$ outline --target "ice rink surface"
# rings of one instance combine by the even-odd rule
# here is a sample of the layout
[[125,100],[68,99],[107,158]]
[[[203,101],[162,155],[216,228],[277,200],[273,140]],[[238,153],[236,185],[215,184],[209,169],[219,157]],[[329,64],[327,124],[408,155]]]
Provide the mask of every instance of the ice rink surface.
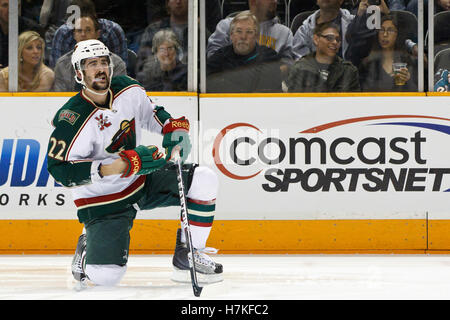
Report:
[[191,285],[172,282],[170,276],[172,271],[170,255],[130,255],[127,273],[118,287],[92,287],[78,290],[72,278],[70,267],[72,256],[66,255],[0,255],[0,300],[194,300],[359,300],[450,300],[450,255],[218,255],[213,258],[224,265],[224,282],[205,286],[200,298],[194,298]]

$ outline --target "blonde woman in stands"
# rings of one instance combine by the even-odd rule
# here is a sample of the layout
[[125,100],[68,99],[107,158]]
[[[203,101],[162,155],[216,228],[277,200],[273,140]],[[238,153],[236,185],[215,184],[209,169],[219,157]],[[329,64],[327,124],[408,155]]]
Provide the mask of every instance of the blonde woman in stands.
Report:
[[[31,92],[48,91],[52,88],[54,79],[54,72],[43,63],[44,55],[44,41],[37,32],[31,31],[25,31],[19,35],[18,58],[18,91],[26,91]],[[8,91],[8,84],[9,68],[7,67],[0,71],[0,91],[7,92]]]

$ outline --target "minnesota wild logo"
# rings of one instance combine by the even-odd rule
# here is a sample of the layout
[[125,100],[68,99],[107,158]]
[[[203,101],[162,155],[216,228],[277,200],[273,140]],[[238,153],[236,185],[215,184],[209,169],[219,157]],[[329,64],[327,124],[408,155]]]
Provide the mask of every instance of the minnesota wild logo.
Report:
[[119,152],[123,150],[128,150],[136,148],[136,139],[135,122],[134,118],[131,120],[123,120],[120,124],[120,129],[116,132],[111,140],[111,144],[105,149],[108,153],[115,153]]

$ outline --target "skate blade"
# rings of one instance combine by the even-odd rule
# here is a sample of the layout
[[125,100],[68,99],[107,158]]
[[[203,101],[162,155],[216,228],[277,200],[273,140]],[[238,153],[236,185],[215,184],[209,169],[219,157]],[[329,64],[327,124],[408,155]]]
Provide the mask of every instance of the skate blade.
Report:
[[[215,283],[223,281],[223,274],[204,274],[197,272],[197,279],[199,284],[208,284]],[[191,279],[190,272],[189,270],[182,270],[174,267],[174,269],[171,278],[172,281],[182,283],[191,283]]]

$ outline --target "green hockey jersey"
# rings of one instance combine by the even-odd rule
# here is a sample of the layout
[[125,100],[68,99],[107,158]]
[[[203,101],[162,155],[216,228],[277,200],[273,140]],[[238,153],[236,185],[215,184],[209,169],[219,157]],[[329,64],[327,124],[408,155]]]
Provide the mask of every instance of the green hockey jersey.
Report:
[[147,95],[144,88],[135,80],[127,76],[112,77],[111,85],[106,105],[100,106],[95,103],[82,91],[70,99],[56,114],[52,122],[54,129],[50,137],[47,153],[48,170],[57,182],[71,189],[80,223],[91,218],[122,211],[126,207],[136,202],[144,185],[145,176],[132,175],[128,178],[122,178],[118,175],[100,177],[99,172],[99,164],[108,164],[119,158],[118,153],[122,150],[132,149],[141,144],[142,129],[161,134],[163,125],[171,116],[163,107],[155,105]]

